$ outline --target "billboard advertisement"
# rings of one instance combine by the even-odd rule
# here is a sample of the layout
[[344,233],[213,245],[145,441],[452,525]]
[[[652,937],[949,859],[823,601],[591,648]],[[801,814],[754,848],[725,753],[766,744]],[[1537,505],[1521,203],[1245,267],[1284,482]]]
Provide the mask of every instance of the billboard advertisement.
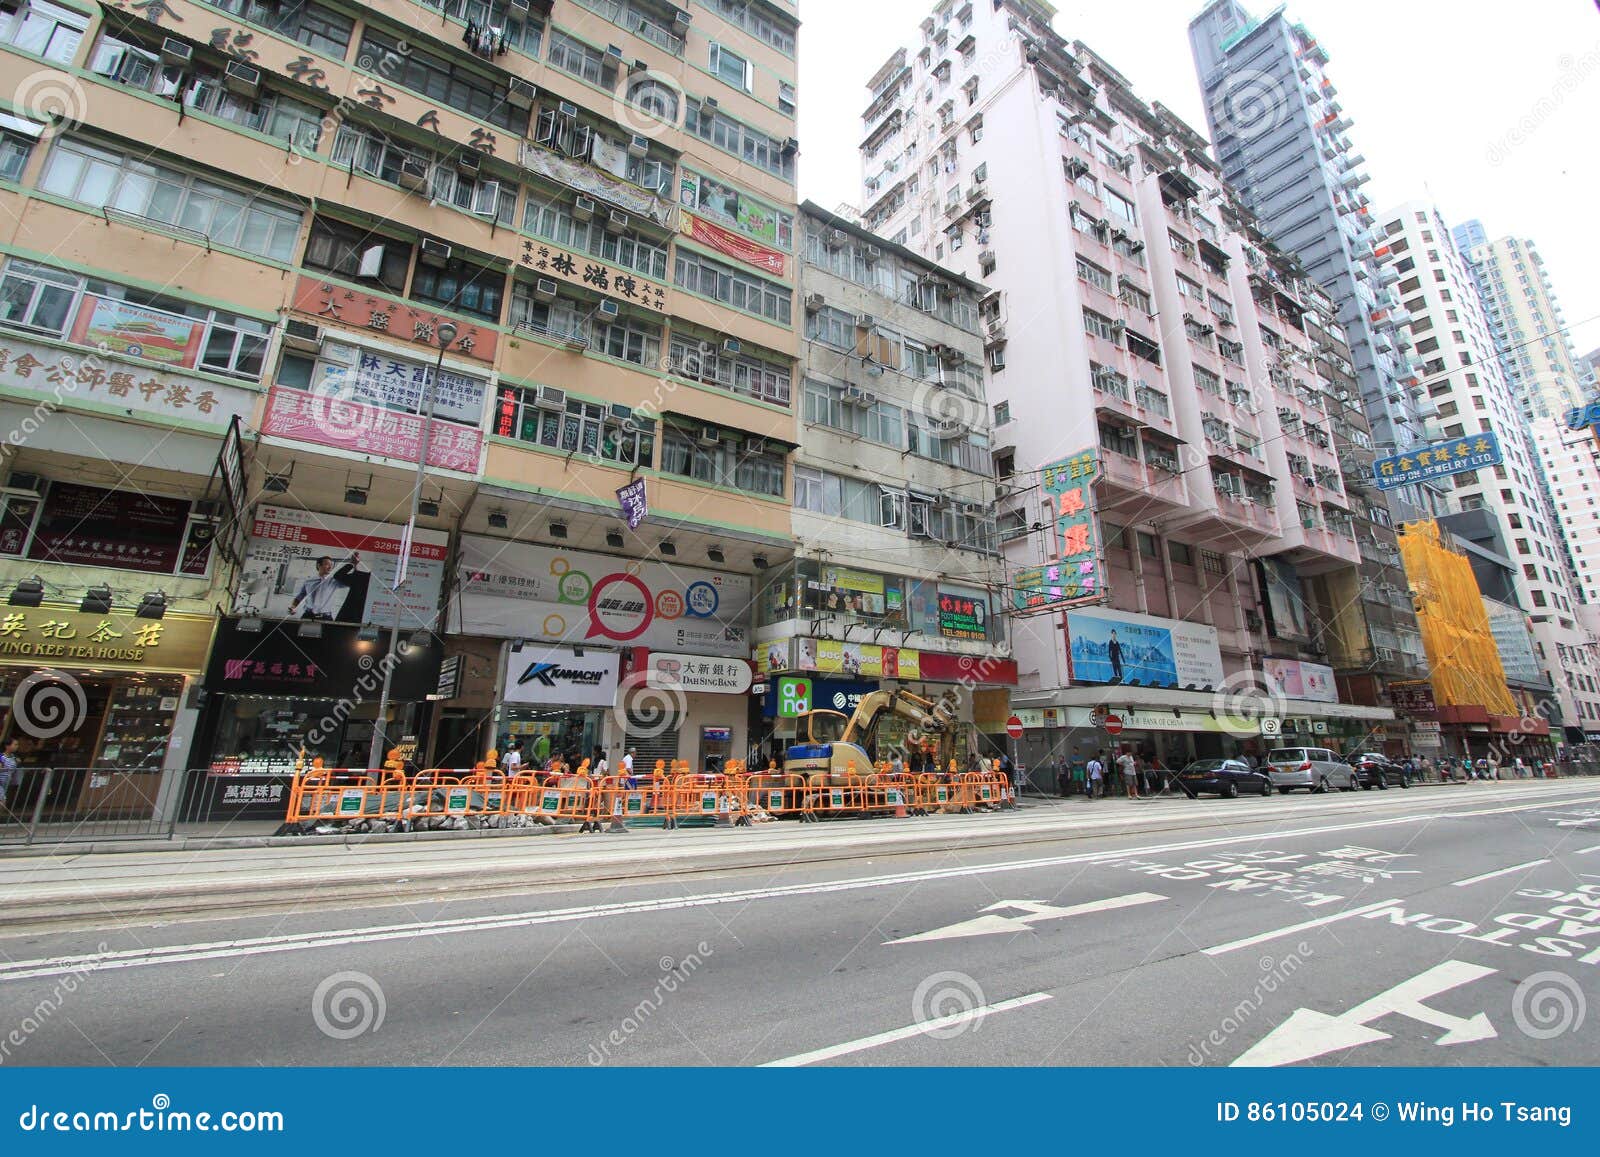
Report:
[[1267,658],[1264,661],[1264,672],[1269,692],[1275,696],[1324,702],[1338,702],[1333,669],[1324,665],[1296,660]]
[[748,576],[468,535],[461,541],[459,593],[453,615],[454,631],[481,636],[641,646],[675,653],[747,657],[753,584]]
[[1270,637],[1309,641],[1311,637],[1310,613],[1306,603],[1300,577],[1291,564],[1275,558],[1256,559],[1265,596]]
[[1055,524],[1056,558],[1039,567],[1026,567],[1017,573],[1014,597],[1016,610],[1040,611],[1097,598],[1101,592],[1098,531],[1094,510],[1092,484],[1098,470],[1097,447],[1091,447],[1042,468],[1041,475],[1046,511]]
[[1224,678],[1217,632],[1213,626],[1107,610],[1066,612],[1072,677],[1074,683],[1096,683],[1175,688],[1200,688],[1220,686]]
[[404,586],[397,596],[393,588],[405,527],[262,504],[257,511],[247,546],[234,608],[236,614],[321,621],[386,624],[392,621],[398,602],[404,605],[403,626],[431,625],[437,613],[447,555],[448,533],[418,528],[412,536]]
[[84,345],[168,365],[192,368],[199,357],[203,323],[195,319],[144,307],[118,299],[86,295],[80,305],[71,333],[71,340]]

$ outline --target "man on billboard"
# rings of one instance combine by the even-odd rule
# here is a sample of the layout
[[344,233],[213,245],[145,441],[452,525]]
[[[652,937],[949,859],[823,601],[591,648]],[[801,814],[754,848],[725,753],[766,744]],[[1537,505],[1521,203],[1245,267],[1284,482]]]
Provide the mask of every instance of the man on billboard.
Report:
[[313,621],[360,621],[366,600],[366,588],[371,575],[360,570],[359,555],[353,552],[343,566],[335,570],[332,556],[322,556],[315,561],[316,573],[302,581],[289,607],[290,615]]
[[1116,631],[1112,629],[1109,634],[1107,645],[1107,658],[1112,670],[1112,682],[1121,683],[1124,677],[1122,647],[1117,637]]

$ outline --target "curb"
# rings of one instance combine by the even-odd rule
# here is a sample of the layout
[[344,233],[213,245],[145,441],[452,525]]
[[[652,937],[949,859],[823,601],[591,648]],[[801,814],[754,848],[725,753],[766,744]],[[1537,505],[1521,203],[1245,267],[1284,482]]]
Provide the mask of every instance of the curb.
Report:
[[555,824],[526,828],[448,830],[389,833],[333,834],[301,836],[244,836],[230,837],[176,836],[171,839],[144,838],[138,837],[100,842],[62,841],[0,847],[0,860],[46,856],[78,856],[125,853],[184,852],[281,847],[347,846],[464,839],[509,838],[578,832],[577,824]]

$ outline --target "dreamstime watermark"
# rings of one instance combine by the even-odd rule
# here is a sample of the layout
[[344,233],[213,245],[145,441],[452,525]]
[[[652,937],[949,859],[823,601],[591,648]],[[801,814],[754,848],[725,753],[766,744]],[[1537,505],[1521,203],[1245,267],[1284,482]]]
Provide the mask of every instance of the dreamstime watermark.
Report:
[[409,640],[402,639],[379,661],[365,654],[358,657],[357,664],[360,671],[352,687],[353,694],[337,700],[330,711],[317,721],[304,735],[304,744],[309,747],[315,747],[336,734],[356,709],[366,702],[369,696],[380,690],[385,677],[406,661],[414,647]]
[[657,738],[676,728],[689,709],[684,687],[652,681],[650,669],[631,672],[621,683],[612,711],[613,718],[631,745],[636,740]]
[[589,1065],[597,1067],[607,1063],[614,1049],[620,1049],[662,1008],[668,997],[678,992],[715,952],[706,941],[700,941],[692,952],[679,961],[665,956],[659,960],[660,974],[650,992],[602,1040],[591,1045],[587,1057]]
[[1262,1008],[1268,998],[1285,985],[1315,952],[1307,941],[1299,941],[1288,955],[1280,959],[1265,955],[1258,962],[1259,974],[1249,994],[1237,1002],[1208,1034],[1198,1042],[1191,1041],[1186,1059],[1189,1064],[1197,1067],[1217,1059],[1216,1055]]
[[982,988],[978,981],[968,974],[956,971],[942,971],[927,976],[917,986],[911,999],[914,1022],[926,1027],[924,1035],[938,1039],[949,1039],[981,1027],[982,1015],[967,1015],[985,1006],[987,1002]]
[[1535,1040],[1548,1040],[1581,1029],[1586,1017],[1586,997],[1577,982],[1562,972],[1544,971],[1529,976],[1519,983],[1513,995],[1513,1021],[1523,1034]]
[[344,971],[329,975],[317,985],[312,998],[312,1018],[318,1029],[326,1036],[335,1040],[349,1040],[380,1030],[386,1017],[386,998],[380,983],[369,974],[353,971]]
[[1243,141],[1249,141],[1272,131],[1284,123],[1289,104],[1283,83],[1271,74],[1257,70],[1245,70],[1230,75],[1224,83],[1218,99],[1217,118],[1219,137],[1231,135]]
[[1269,718],[1281,718],[1289,713],[1289,698],[1272,688],[1264,673],[1251,669],[1242,669],[1227,676],[1212,695],[1211,710],[1224,733],[1239,738],[1261,736],[1261,720]]
[[68,997],[76,993],[81,982],[96,969],[98,961],[105,957],[109,950],[105,941],[97,944],[95,954],[82,959],[78,966],[58,979],[49,994],[42,998],[0,1037],[0,1066],[12,1060],[14,1051],[23,1048],[29,1039],[43,1028],[65,1005]]
[[77,78],[63,72],[49,69],[31,72],[20,81],[11,96],[11,107],[49,119],[53,132],[70,131],[78,127],[87,116],[88,95],[84,87]]
[[[381,85],[377,90],[365,89],[356,84],[353,95],[342,96],[317,124],[316,136],[319,143],[327,133],[334,133],[348,118],[351,112],[361,106],[380,107],[387,94],[382,94]],[[396,42],[394,48],[385,50],[376,58],[369,52],[357,57],[356,68],[370,78],[392,79],[412,50],[408,42],[402,39]],[[300,78],[304,83],[323,79],[320,69],[315,69]],[[300,164],[304,158],[298,153],[289,151],[285,162],[291,166]],[[353,166],[354,152],[350,160]]]
[[19,730],[33,738],[43,740],[53,739],[74,730],[82,724],[87,714],[86,692],[76,678],[67,672],[51,668],[43,668],[33,672],[20,681],[12,696],[12,714]]
[[1500,166],[1559,110],[1571,94],[1600,69],[1600,42],[1579,56],[1564,54],[1559,58],[1557,77],[1548,92],[1538,98],[1530,109],[1521,116],[1515,124],[1489,145],[1485,155],[1490,166]]

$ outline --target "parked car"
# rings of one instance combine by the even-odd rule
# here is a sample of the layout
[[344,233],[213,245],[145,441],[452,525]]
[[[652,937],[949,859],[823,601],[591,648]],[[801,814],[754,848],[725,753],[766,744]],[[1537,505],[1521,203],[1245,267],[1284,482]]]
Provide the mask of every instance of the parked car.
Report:
[[1213,793],[1223,798],[1235,798],[1242,792],[1267,796],[1273,793],[1273,782],[1266,773],[1252,768],[1242,760],[1221,758],[1193,760],[1178,773],[1178,781],[1188,794]]
[[1314,747],[1286,747],[1270,751],[1265,762],[1271,781],[1280,792],[1300,789],[1316,793],[1324,792],[1332,788],[1343,790],[1355,790],[1358,785],[1357,773],[1354,768],[1329,749]]
[[1391,785],[1407,788],[1411,786],[1401,765],[1383,754],[1370,752],[1359,752],[1348,755],[1348,760],[1356,772],[1362,790],[1385,789]]

